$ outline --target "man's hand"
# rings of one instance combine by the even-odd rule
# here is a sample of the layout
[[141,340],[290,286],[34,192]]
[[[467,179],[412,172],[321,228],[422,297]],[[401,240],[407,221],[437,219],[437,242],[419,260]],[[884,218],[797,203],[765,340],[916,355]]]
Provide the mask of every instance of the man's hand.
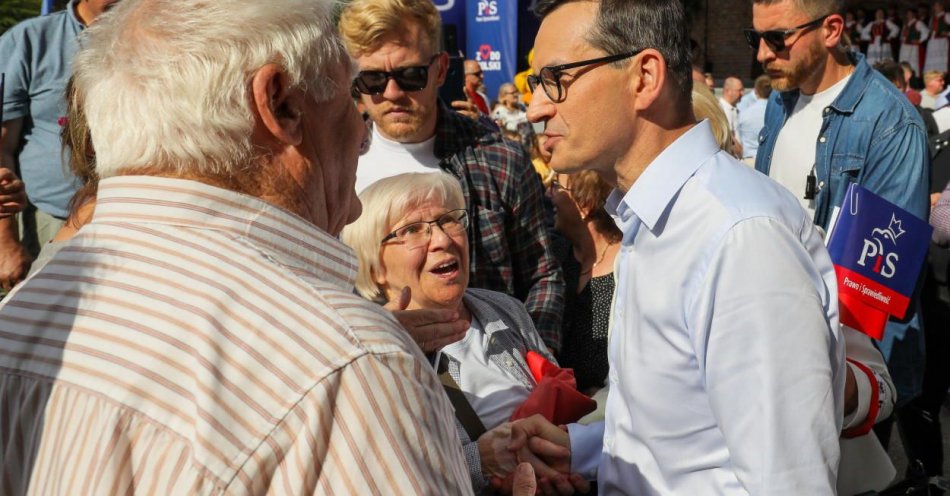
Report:
[[10,217],[21,211],[26,207],[27,199],[25,188],[23,183],[16,175],[13,171],[7,168],[0,167],[0,219]]
[[404,327],[423,352],[432,352],[461,339],[466,335],[470,323],[459,319],[458,311],[453,311],[441,309],[424,309],[406,310],[411,300],[411,290],[406,286],[401,292],[399,297],[387,303],[384,307],[392,313],[400,324]]
[[[518,462],[527,462],[531,464],[538,478],[538,486],[542,495],[570,495],[576,492],[587,493],[590,488],[589,482],[579,475],[570,473],[570,439],[565,429],[550,423],[540,414],[511,423],[512,439],[508,449],[518,452]],[[513,489],[514,477],[510,476],[505,479],[493,478],[491,482],[494,489],[509,495]]]
[[534,471],[529,463],[525,462],[518,465],[514,474],[512,496],[534,496],[537,491],[537,484]]
[[479,111],[476,105],[469,100],[459,100],[451,102],[451,107],[461,114],[473,120],[478,120],[480,115]]
[[[14,239],[5,241],[0,244],[0,288],[5,292],[9,292],[14,286],[25,278],[28,273],[33,260],[31,256],[23,246]],[[5,221],[9,222],[14,219],[10,218]]]

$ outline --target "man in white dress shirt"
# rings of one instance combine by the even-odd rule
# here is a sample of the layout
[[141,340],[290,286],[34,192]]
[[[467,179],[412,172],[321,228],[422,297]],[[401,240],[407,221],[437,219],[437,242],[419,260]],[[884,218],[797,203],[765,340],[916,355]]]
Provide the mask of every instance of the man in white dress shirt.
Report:
[[516,425],[513,447],[526,457],[544,440],[524,440],[537,435],[571,449],[570,461],[548,457],[549,465],[538,464],[539,475],[557,478],[551,467],[597,477],[601,494],[835,494],[845,373],[843,341],[838,332],[836,280],[829,256],[804,210],[786,190],[719,149],[707,122],[696,123],[690,104],[690,57],[683,10],[679,0],[605,0],[599,1],[539,0],[537,10],[542,19],[529,83],[535,88],[527,116],[534,122],[544,122],[552,168],[563,173],[592,169],[617,186],[606,205],[624,234],[616,265],[617,284],[609,345],[610,387],[604,423],[569,426],[569,435],[531,419]]

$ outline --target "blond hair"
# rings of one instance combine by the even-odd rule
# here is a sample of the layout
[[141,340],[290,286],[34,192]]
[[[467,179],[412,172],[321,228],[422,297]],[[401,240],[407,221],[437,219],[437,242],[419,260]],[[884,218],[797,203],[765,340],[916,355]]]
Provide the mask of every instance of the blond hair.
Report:
[[939,77],[943,77],[944,73],[938,70],[931,70],[923,73],[923,80],[925,84]]
[[[427,202],[434,201],[442,203],[444,207],[450,210],[465,208],[465,201],[461,187],[457,179],[447,173],[435,172],[433,173],[405,173],[382,179],[367,187],[359,196],[363,206],[362,213],[358,220],[345,227],[341,234],[341,240],[354,250],[359,263],[355,286],[359,294],[365,298],[380,303],[386,303],[386,296],[383,290],[376,284],[374,275],[380,268],[380,248],[382,240],[394,227],[393,223],[404,216],[411,210]],[[460,270],[468,270],[468,267],[460,267]]]
[[727,118],[721,106],[711,91],[701,86],[695,86],[692,92],[693,110],[696,117],[698,120],[707,119],[710,121],[711,128],[717,143],[723,150],[730,151],[733,141]]
[[406,32],[408,23],[413,22],[420,27],[424,36],[432,50],[441,50],[441,16],[431,0],[354,0],[345,7],[340,17],[339,28],[341,35],[351,55],[357,57],[373,51],[378,48],[386,37]]

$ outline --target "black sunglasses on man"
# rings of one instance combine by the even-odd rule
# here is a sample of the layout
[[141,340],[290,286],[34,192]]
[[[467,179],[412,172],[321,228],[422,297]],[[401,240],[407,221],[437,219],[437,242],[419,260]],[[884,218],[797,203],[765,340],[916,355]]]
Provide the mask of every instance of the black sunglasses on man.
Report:
[[743,33],[751,48],[758,50],[760,44],[760,40],[764,40],[771,50],[776,53],[783,52],[791,47],[800,37],[791,43],[786,44],[786,39],[797,32],[803,33],[810,29],[820,26],[828,16],[821,17],[789,29],[781,30],[769,30],[761,32],[755,30],[751,28],[743,29]]
[[353,80],[353,87],[357,92],[372,95],[383,94],[391,77],[403,91],[410,92],[419,91],[425,88],[428,82],[428,72],[431,65],[440,54],[435,54],[429,59],[428,64],[398,68],[391,71],[373,70],[360,71]]

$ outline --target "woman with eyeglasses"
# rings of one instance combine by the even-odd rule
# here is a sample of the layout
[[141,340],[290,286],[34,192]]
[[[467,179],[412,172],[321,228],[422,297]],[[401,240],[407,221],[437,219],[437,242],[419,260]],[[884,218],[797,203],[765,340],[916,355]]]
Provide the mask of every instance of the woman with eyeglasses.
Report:
[[491,477],[506,478],[516,467],[515,455],[507,450],[510,429],[507,423],[515,409],[522,404],[536,385],[525,359],[527,351],[534,351],[554,362],[521,302],[500,292],[468,288],[469,270],[468,228],[470,222],[460,185],[454,177],[443,173],[407,173],[379,180],[368,187],[359,195],[364,208],[361,217],[342,231],[342,238],[356,253],[359,262],[356,289],[364,297],[382,304],[401,298],[409,291],[409,309],[444,309],[456,311],[462,320],[471,323],[462,340],[448,344],[413,337],[441,375],[456,412],[458,430],[476,492],[486,490]]

